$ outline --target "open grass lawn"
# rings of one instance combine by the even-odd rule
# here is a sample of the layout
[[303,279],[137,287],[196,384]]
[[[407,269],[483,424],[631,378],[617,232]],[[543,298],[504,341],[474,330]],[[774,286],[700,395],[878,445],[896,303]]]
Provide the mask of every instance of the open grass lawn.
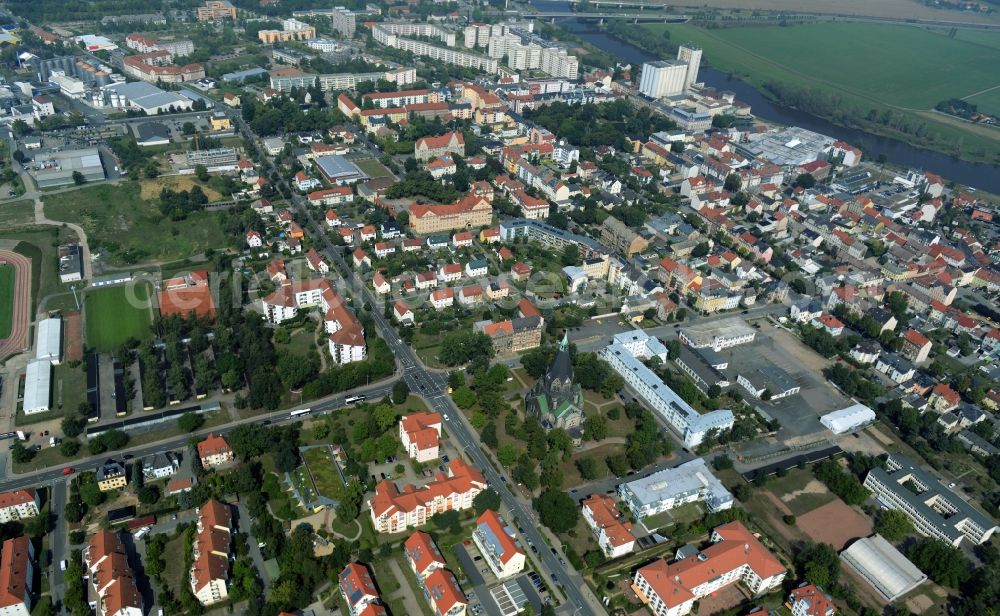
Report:
[[91,250],[106,248],[113,263],[122,264],[149,261],[173,261],[189,257],[210,248],[222,248],[230,243],[217,219],[219,214],[208,212],[192,213],[185,220],[173,221],[161,215],[156,200],[143,200],[139,183],[130,181],[113,185],[107,184],[90,186],[81,189],[47,196],[45,200],[46,217],[80,224],[88,234]]
[[303,458],[315,482],[316,488],[319,494],[331,499],[336,499],[343,486],[334,464],[332,455],[328,447],[314,447],[303,452]]
[[77,237],[71,230],[60,227],[39,227],[34,226],[20,228],[16,230],[0,230],[0,240],[14,240],[19,242],[13,251],[32,260],[32,314],[34,313],[39,299],[53,293],[68,289],[61,284],[58,277],[58,254],[57,245]]
[[[979,44],[985,46],[1000,49],[1000,33],[993,31],[966,29],[960,29],[955,31],[955,38],[960,40]],[[948,31],[942,31],[942,35],[946,35]]]
[[[690,26],[654,24],[641,26],[657,38],[666,29],[675,43],[689,42],[703,47],[706,62],[723,71],[734,74],[759,87],[765,82],[772,80],[838,93],[844,101],[862,108],[883,110],[887,105],[903,112],[929,110],[937,103],[952,98],[962,98],[1000,83],[1000,74],[996,69],[1000,62],[1000,34],[983,33],[980,39],[950,38],[940,32],[905,26],[857,23],[823,23],[784,27],[752,27],[709,30]],[[966,135],[966,149],[995,151],[1000,135],[992,137],[961,127],[945,125],[932,118],[924,118],[941,136]],[[930,73],[938,77],[928,81]]]
[[168,541],[164,548],[163,557],[166,567],[162,577],[166,586],[173,592],[174,596],[179,596],[182,590],[182,585],[187,577],[187,571],[184,570],[185,559],[184,548],[184,537],[183,535],[172,538]]
[[87,292],[85,298],[86,345],[101,351],[110,351],[118,348],[129,338],[144,340],[151,336],[150,326],[152,314],[151,301],[151,288],[147,282],[142,283],[94,289]]
[[821,493],[806,493],[800,494],[789,501],[785,501],[794,516],[801,516],[812,511],[821,506],[836,500],[837,497],[828,491]]
[[7,265],[0,265],[0,339],[4,339],[10,336],[12,329],[12,319],[14,294],[15,271],[14,267]]
[[74,411],[79,408],[80,404],[86,400],[86,375],[84,363],[76,367],[71,367],[66,363],[53,367],[52,386],[52,398],[55,408],[64,411]]
[[34,202],[31,200],[23,200],[8,203],[0,204],[0,228],[3,228],[28,224],[34,222]]
[[359,158],[351,161],[361,169],[361,170],[372,178],[388,177],[392,175],[389,169],[384,166],[381,162],[373,158]]
[[315,323],[310,321],[310,327],[299,328],[292,332],[289,342],[286,344],[275,344],[277,349],[283,349],[293,354],[298,355],[305,356],[311,351],[317,350],[315,328]]

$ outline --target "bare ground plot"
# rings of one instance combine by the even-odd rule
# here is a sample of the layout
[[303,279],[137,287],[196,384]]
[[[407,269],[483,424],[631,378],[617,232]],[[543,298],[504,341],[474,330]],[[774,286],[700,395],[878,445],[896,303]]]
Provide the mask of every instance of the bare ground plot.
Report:
[[797,526],[815,542],[830,544],[839,551],[845,547],[850,541],[859,537],[870,535],[873,531],[873,526],[871,520],[846,504],[838,498],[831,502],[815,509],[797,518]]
[[65,342],[64,359],[67,361],[75,361],[82,360],[83,356],[82,323],[81,313],[78,310],[64,315],[65,323]]
[[210,202],[221,200],[222,195],[215,190],[195,180],[194,176],[169,176],[152,179],[146,179],[141,181],[140,195],[142,199],[152,201],[158,199],[162,189],[166,188],[175,191],[189,191],[194,186],[198,185],[208,198]]
[[904,14],[907,18],[975,23],[995,22],[997,17],[955,10],[935,9],[914,0],[810,0],[806,2],[799,0],[699,0],[697,4],[683,3],[666,3],[678,10],[693,8],[703,9],[708,8],[805,12],[821,14],[897,18]]
[[706,596],[699,599],[699,607],[698,614],[710,615],[719,613],[739,605],[750,598],[743,591],[740,583],[735,583],[724,587]]

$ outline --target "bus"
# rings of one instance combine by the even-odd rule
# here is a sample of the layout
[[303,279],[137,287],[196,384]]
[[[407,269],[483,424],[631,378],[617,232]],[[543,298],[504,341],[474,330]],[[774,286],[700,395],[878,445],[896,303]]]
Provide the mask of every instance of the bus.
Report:
[[365,401],[366,397],[363,395],[357,395],[353,396],[350,396],[345,399],[345,404],[353,404]]
[[307,415],[311,412],[311,408],[305,408],[290,412],[289,417],[293,417],[291,418]]

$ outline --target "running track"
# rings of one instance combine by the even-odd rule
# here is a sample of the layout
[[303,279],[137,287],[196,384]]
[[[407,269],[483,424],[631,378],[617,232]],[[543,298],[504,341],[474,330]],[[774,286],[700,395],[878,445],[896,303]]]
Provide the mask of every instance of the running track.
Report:
[[27,350],[28,342],[28,330],[30,322],[31,288],[31,262],[28,258],[10,250],[0,250],[0,262],[5,262],[15,268],[14,297],[12,316],[12,331],[10,337],[0,340],[0,360],[12,355]]

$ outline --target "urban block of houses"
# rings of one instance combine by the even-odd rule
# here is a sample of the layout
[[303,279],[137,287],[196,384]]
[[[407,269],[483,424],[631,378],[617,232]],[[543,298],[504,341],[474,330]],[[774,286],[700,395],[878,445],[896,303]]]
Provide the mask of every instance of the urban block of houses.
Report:
[[0,547],[0,614],[7,616],[30,616],[33,600],[32,590],[35,570],[35,552],[31,539],[27,536],[22,536],[5,540]]
[[477,520],[472,537],[474,543],[492,572],[499,578],[503,579],[519,573],[523,569],[526,558],[525,552],[518,546],[515,538],[513,528],[507,525],[496,511],[488,508]]
[[262,300],[262,306],[265,317],[271,324],[279,324],[284,321],[295,317],[301,308],[318,307],[322,310],[323,320],[328,337],[328,349],[335,362],[341,365],[364,360],[366,356],[366,346],[363,328],[359,320],[340,295],[334,290],[330,281],[325,279],[310,280],[284,285]]
[[142,597],[137,588],[134,572],[128,562],[124,546],[118,533],[103,528],[93,535],[83,552],[84,561],[90,576],[90,580],[98,600],[98,614],[113,616],[144,616]]
[[414,526],[423,526],[434,514],[444,511],[469,509],[476,495],[484,489],[487,484],[481,472],[459,459],[453,459],[449,465],[447,473],[438,473],[432,482],[419,488],[406,484],[401,492],[393,482],[385,480],[377,484],[369,504],[373,525],[377,532],[390,533],[400,532]]
[[593,494],[581,503],[583,518],[594,533],[601,549],[608,558],[618,558],[633,551],[635,543],[635,537],[631,531],[632,525],[620,512],[611,498],[602,494]]
[[786,569],[741,522],[736,521],[716,528],[711,535],[712,545],[702,550],[681,548],[670,565],[663,558],[638,569],[634,575],[632,588],[641,601],[649,606],[655,616],[683,616],[691,612],[695,602],[733,583],[742,583],[753,597],[778,589],[786,574]]
[[402,417],[399,426],[399,438],[409,457],[421,463],[437,459],[439,455],[439,442],[442,430],[440,413],[434,412],[416,412]]
[[228,505],[213,498],[197,509],[197,533],[193,547],[193,560],[189,577],[191,591],[203,606],[209,606],[228,599],[228,579],[231,537],[233,528],[231,511]]

